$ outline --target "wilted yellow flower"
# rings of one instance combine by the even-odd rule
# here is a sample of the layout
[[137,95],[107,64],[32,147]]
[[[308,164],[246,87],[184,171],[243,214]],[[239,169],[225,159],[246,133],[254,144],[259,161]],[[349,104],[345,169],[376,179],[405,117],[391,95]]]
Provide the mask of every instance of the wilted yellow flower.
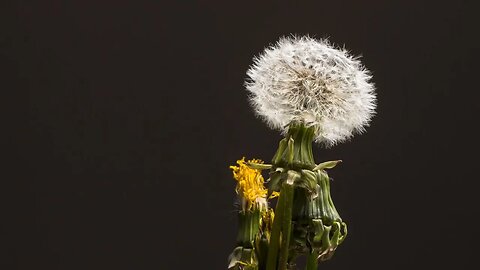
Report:
[[[230,169],[232,169],[234,178],[237,182],[236,192],[242,196],[244,200],[246,209],[250,209],[254,206],[257,206],[259,208],[266,206],[266,202],[267,190],[264,185],[264,179],[261,174],[261,170],[249,167],[245,161],[244,156],[242,159],[237,161],[238,166],[230,166]],[[258,164],[263,164],[263,161],[257,159],[248,160],[249,163]]]

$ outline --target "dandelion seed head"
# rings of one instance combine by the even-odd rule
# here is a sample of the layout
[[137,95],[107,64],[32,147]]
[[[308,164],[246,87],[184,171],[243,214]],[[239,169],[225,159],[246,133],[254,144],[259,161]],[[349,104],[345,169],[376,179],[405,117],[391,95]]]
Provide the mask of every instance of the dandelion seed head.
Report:
[[371,78],[370,72],[361,64],[358,57],[351,56],[347,50],[334,47],[326,40],[319,40],[308,37],[283,37],[273,46],[266,48],[262,54],[254,58],[254,63],[247,72],[246,88],[249,93],[249,99],[256,113],[271,127],[286,133],[286,128],[290,122],[300,121],[316,130],[315,141],[328,147],[349,139],[356,133],[362,133],[369,124],[376,107],[375,86],[370,82]]

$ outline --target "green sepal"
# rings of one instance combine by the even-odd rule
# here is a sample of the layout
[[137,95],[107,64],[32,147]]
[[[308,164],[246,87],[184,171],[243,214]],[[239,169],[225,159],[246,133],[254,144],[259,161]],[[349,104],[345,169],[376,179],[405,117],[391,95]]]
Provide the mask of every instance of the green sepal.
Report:
[[258,270],[258,266],[257,259],[254,249],[250,248],[246,248],[239,246],[233,250],[229,257],[229,262],[228,269],[237,270]]
[[262,170],[271,169],[272,167],[272,165],[270,164],[263,164],[248,162],[246,162],[246,164],[249,168],[258,170]]
[[339,244],[340,244],[344,241],[348,234],[348,228],[346,223],[344,222],[341,223],[341,227],[340,231],[342,232],[339,240]]
[[267,181],[269,185],[269,195],[274,191],[280,191],[282,183],[282,181],[286,176],[287,175],[283,173],[283,169],[281,168],[277,168],[276,170],[270,173],[270,177],[268,181]]
[[319,249],[323,246],[321,246],[325,230],[324,225],[321,219],[312,219],[311,222],[311,226],[312,224],[313,231],[309,236],[309,242],[313,250],[314,249]]
[[312,170],[315,171],[319,170],[330,169],[334,168],[337,164],[342,162],[342,160],[337,160],[333,161],[329,161],[323,162],[315,166]]
[[305,170],[301,170],[301,180],[297,182],[296,186],[301,187],[307,189],[312,196],[310,197],[314,197],[317,196],[317,191],[316,187],[317,185],[317,180],[316,175],[313,171],[304,169]]
[[312,144],[315,133],[314,127],[306,127],[303,123],[290,123],[288,133],[285,138],[281,140],[278,148],[272,160],[272,165],[275,167],[283,167],[291,169],[312,169],[315,167],[315,163],[313,159]]
[[287,164],[291,165],[293,163],[294,157],[294,140],[291,136],[288,141],[287,148]]
[[321,249],[323,253],[324,252],[330,249],[331,243],[329,236],[330,236],[330,232],[332,228],[332,226],[324,226],[324,231],[322,235],[321,245]]
[[260,228],[261,216],[260,210],[255,208],[251,210],[243,210],[239,211],[238,216],[238,221],[239,225],[238,228],[237,241],[237,245],[247,248],[253,248],[253,245]]
[[275,154],[272,160],[272,164],[277,165],[280,163],[283,157],[285,150],[287,147],[287,139],[285,138],[279,142],[279,146],[276,153]]

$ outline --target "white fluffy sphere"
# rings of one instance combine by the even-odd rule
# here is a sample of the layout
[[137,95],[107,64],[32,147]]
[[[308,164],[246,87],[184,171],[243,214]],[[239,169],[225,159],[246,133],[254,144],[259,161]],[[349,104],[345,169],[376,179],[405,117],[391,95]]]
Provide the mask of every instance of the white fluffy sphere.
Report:
[[254,64],[247,72],[248,78],[245,86],[250,93],[249,98],[257,114],[271,127],[286,132],[286,127],[293,121],[303,121],[306,125],[315,127],[316,133],[315,141],[328,147],[351,138],[354,134],[363,132],[368,125],[376,107],[376,100],[374,84],[370,82],[371,76],[369,72],[356,57],[351,56],[346,50],[333,47],[325,40],[318,40],[308,37],[291,37],[280,39],[276,45],[265,49],[263,53],[254,59]]

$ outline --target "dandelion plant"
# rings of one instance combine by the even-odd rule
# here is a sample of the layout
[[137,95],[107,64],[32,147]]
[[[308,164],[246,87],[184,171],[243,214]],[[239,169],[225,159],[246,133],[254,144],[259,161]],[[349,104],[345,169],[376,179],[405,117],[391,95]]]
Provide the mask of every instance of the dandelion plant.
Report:
[[[250,102],[256,114],[272,128],[280,131],[284,135],[269,165],[258,159],[246,160],[242,158],[231,168],[237,184],[236,190],[239,201],[238,217],[239,227],[236,246],[229,258],[228,269],[261,270],[276,270],[295,269],[295,262],[301,256],[306,256],[306,270],[317,269],[318,262],[330,259],[347,235],[347,224],[343,221],[334,205],[330,192],[330,179],[327,171],[335,167],[341,160],[316,163],[313,157],[312,147],[314,143],[327,148],[348,140],[355,134],[364,132],[374,114],[376,106],[376,96],[370,73],[359,60],[344,49],[338,48],[326,41],[307,37],[283,37],[273,46],[266,48],[264,52],[254,59],[254,63],[247,72],[248,78],[246,84]],[[264,180],[262,171],[268,172],[268,180]]]

